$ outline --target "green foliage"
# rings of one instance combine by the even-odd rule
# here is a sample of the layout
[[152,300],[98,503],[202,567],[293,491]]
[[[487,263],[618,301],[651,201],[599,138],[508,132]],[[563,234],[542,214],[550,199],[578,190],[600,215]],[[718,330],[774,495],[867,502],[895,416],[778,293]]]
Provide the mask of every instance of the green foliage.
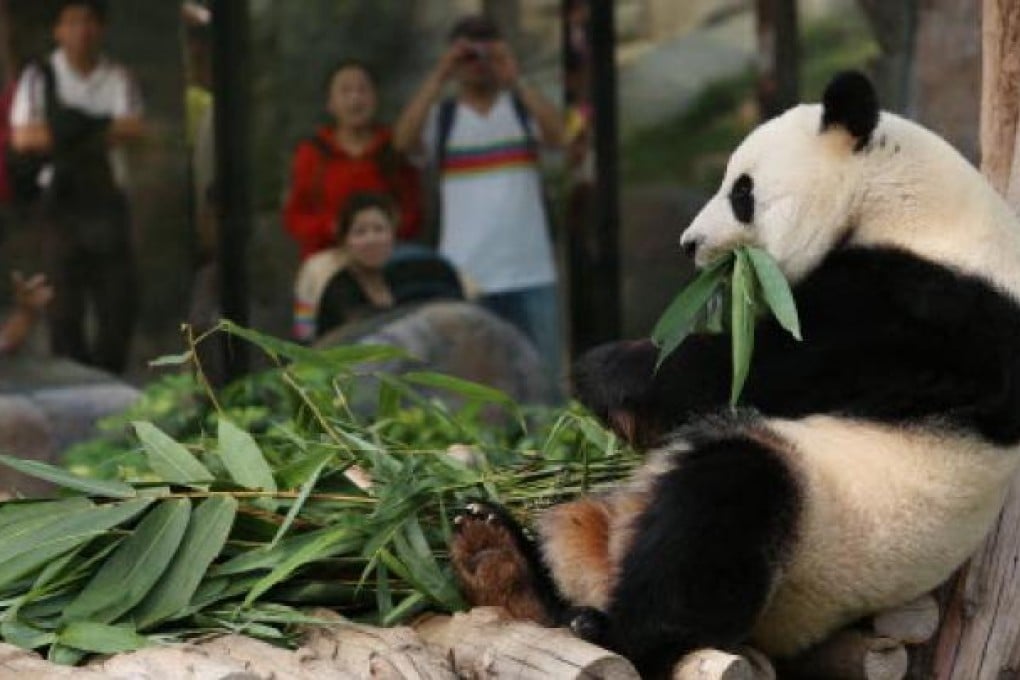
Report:
[[[755,74],[750,70],[708,84],[693,100],[684,112],[672,119],[639,131],[625,139],[622,157],[624,182],[668,181],[715,192],[722,178],[725,159],[757,122],[748,116],[745,106],[754,95]],[[844,16],[836,16],[805,26],[801,33],[800,87],[803,101],[818,101],[826,84],[835,73],[850,68],[866,69],[869,61],[880,52],[866,22],[858,12],[852,12]]]
[[769,310],[786,330],[797,339],[801,339],[800,324],[792,292],[778,265],[767,252],[752,246],[739,246],[706,267],[680,292],[657,323],[651,338],[659,350],[657,368],[693,332],[723,333],[728,328],[721,313],[724,301],[729,301],[730,312],[728,329],[730,333],[732,353],[732,375],[730,405],[736,406],[750,370],[753,353],[755,322],[760,311]]
[[[225,323],[220,330],[255,344],[279,363],[276,369],[248,377],[216,393],[207,389],[200,373],[157,380],[129,412],[103,421],[101,437],[69,452],[72,471],[2,456],[0,462],[63,486],[64,499],[0,502],[0,639],[24,648],[44,651],[51,660],[72,665],[92,653],[109,653],[216,632],[240,632],[284,645],[295,641],[299,626],[312,621],[301,608],[326,605],[372,623],[397,624],[425,608],[452,611],[464,606],[446,561],[453,512],[475,497],[498,499],[527,521],[533,511],[627,475],[637,458],[580,409],[550,410],[519,405],[499,390],[423,371],[398,377],[379,372],[379,363],[401,355],[390,348],[348,347],[319,353]],[[193,348],[156,363],[176,367],[198,355]]]

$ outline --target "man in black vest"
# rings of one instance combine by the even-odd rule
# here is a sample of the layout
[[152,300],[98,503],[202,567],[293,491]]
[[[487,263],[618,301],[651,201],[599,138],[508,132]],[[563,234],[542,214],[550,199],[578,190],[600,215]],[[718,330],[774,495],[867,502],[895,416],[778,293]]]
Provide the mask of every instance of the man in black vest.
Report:
[[[53,33],[58,47],[46,60],[27,69],[20,80],[11,110],[12,147],[21,154],[46,154],[51,159],[37,176],[44,202],[46,268],[57,292],[50,313],[52,351],[117,373],[124,369],[136,311],[136,282],[128,209],[122,186],[126,173],[122,147],[143,134],[141,101],[137,87],[125,69],[102,54],[106,12],[103,0],[64,0],[56,16]],[[96,340],[86,338],[85,319],[90,303],[95,311]]]

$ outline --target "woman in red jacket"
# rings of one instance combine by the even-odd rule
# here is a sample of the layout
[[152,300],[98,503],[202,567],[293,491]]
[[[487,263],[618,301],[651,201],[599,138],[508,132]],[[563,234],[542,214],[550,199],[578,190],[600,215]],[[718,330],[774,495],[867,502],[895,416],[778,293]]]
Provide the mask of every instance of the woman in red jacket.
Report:
[[392,147],[390,129],[376,123],[377,101],[376,85],[367,68],[359,62],[348,61],[337,67],[330,76],[327,107],[335,123],[321,127],[315,136],[300,143],[295,151],[292,169],[292,183],[284,211],[285,227],[300,245],[302,260],[317,251],[336,245],[335,219],[339,209],[353,193],[378,192],[391,194],[400,206],[400,225],[397,235],[400,239],[412,239],[419,234],[422,218],[420,185],[418,171]]

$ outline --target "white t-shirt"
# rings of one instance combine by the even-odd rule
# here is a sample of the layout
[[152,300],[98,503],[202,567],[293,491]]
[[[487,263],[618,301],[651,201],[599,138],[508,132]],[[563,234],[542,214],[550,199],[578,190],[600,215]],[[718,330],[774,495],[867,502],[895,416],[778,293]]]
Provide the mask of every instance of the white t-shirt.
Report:
[[[139,89],[126,69],[104,57],[90,73],[84,76],[72,68],[62,50],[58,49],[52,53],[50,60],[55,78],[57,99],[66,106],[76,108],[92,115],[119,118],[143,115],[143,106]],[[41,69],[35,66],[29,66],[20,78],[11,107],[10,124],[15,127],[46,121],[46,103],[45,78]],[[117,182],[122,186],[126,177],[126,166],[122,155],[115,149],[111,149],[111,162]]]
[[[555,273],[535,144],[528,141],[509,92],[501,92],[488,113],[482,114],[458,102],[441,172],[441,223],[440,252],[475,282],[483,293],[505,292],[555,283]],[[438,105],[431,111],[423,131],[423,145],[430,157],[435,155],[438,135]]]

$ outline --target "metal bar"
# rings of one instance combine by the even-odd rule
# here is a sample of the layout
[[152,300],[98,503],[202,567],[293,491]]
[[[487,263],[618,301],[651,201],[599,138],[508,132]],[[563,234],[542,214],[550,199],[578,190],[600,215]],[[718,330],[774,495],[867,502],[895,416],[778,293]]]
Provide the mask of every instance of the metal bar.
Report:
[[598,317],[591,329],[591,336],[584,339],[584,344],[588,346],[619,338],[621,331],[619,243],[620,217],[619,213],[618,112],[616,67],[615,54],[616,50],[614,1],[610,0],[590,0],[590,27],[592,46],[592,99],[594,106],[597,177],[593,208],[593,222],[597,245],[593,270],[597,272],[598,284],[580,293],[593,297],[593,308],[598,310]]
[[[247,249],[252,219],[250,163],[248,155],[250,122],[249,21],[248,0],[214,0],[212,27],[213,43],[218,223],[219,235],[220,296],[223,316],[241,325],[248,324],[248,294]],[[226,343],[225,370],[227,381],[241,376],[248,370],[249,362],[248,346],[241,342]]]

